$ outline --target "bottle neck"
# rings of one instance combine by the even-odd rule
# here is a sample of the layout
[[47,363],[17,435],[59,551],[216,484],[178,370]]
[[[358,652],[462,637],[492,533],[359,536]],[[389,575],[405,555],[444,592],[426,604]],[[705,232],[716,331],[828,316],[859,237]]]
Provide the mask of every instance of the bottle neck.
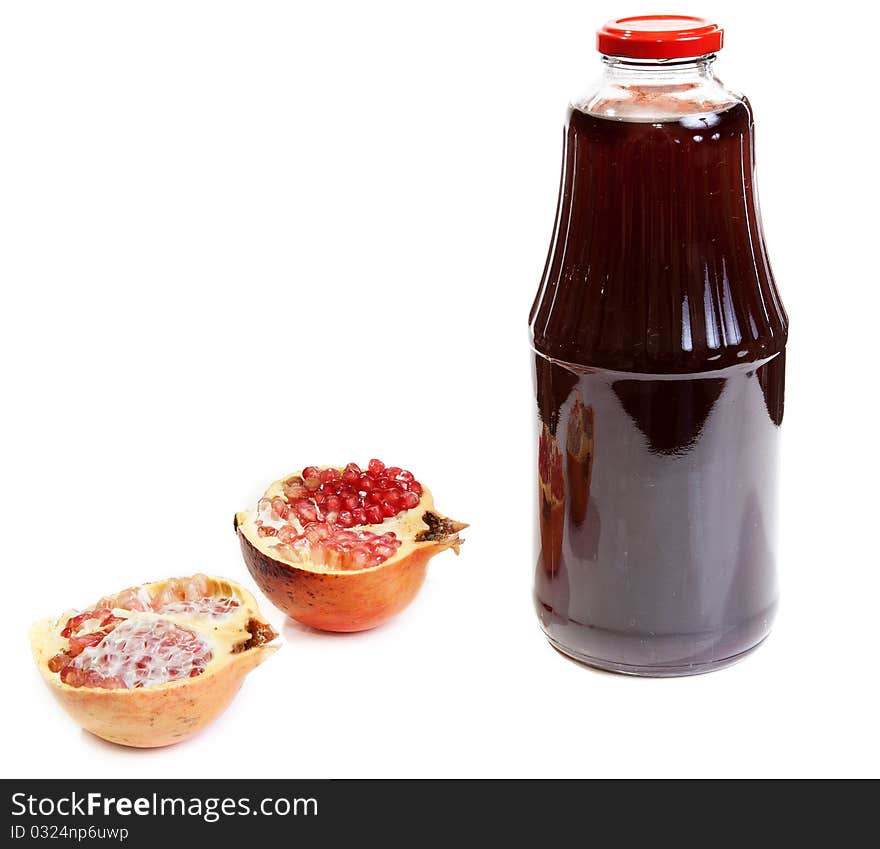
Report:
[[650,85],[654,79],[665,84],[691,80],[703,82],[715,82],[715,77],[713,68],[716,54],[708,54],[697,57],[663,60],[645,60],[605,55],[601,57],[604,65],[606,78],[614,82],[630,81],[636,85]]
[[615,118],[634,120],[676,119],[686,115],[718,111],[738,101],[742,97],[727,89],[714,74],[715,53],[695,57],[664,60],[645,60],[603,55],[604,73],[590,94],[575,105],[584,111]]

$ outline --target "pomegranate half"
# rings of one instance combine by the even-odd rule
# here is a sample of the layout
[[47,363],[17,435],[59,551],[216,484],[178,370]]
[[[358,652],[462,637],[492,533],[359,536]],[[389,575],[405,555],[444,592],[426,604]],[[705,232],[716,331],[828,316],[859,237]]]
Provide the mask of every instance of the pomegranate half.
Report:
[[245,562],[252,576],[266,596],[291,618],[317,629],[341,632],[361,631],[378,626],[409,605],[424,581],[430,557],[448,548],[457,552],[462,541],[457,533],[467,526],[436,512],[430,492],[408,471],[373,459],[364,470],[352,462],[343,468],[310,466],[271,484],[253,512],[239,512],[234,519]]
[[56,620],[38,621],[31,630],[32,653],[44,679],[62,706],[84,729],[110,742],[136,747],[159,747],[182,741],[200,730],[227,707],[248,673],[278,648],[270,643],[278,635],[261,616],[251,593],[229,580],[197,574],[133,587],[102,599],[82,612],[69,611]]

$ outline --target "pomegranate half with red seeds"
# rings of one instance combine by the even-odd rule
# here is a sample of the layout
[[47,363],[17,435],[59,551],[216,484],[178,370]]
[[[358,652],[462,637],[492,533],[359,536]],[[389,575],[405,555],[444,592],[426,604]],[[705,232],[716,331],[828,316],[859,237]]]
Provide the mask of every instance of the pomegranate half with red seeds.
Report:
[[56,620],[37,622],[31,630],[32,653],[45,681],[64,708],[85,729],[107,741],[137,747],[158,747],[181,741],[194,734],[224,710],[241,685],[244,677],[278,647],[269,643],[278,635],[260,614],[253,596],[240,586],[225,579],[196,575],[133,587],[102,599],[82,612],[69,611]]
[[363,469],[353,462],[344,467],[309,466],[270,485],[254,511],[237,513],[234,521],[247,567],[260,588],[275,605],[295,620],[322,630],[349,632],[370,629],[388,620],[411,602],[425,579],[429,558],[450,547],[457,553],[462,541],[457,533],[467,526],[436,512],[431,494],[409,471],[373,460]]

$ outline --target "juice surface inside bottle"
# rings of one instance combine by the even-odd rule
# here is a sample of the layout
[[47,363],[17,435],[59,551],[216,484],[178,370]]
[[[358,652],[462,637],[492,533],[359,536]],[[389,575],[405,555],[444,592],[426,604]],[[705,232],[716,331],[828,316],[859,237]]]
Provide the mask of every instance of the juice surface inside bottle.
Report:
[[544,631],[555,646],[572,657],[606,669],[649,675],[693,674],[727,665],[757,646],[768,635],[777,604],[775,548],[777,452],[783,409],[787,321],[769,267],[754,190],[753,125],[749,102],[723,88],[712,74],[709,55],[661,66],[614,61],[596,92],[569,110],[557,220],[542,282],[531,314],[538,422],[538,552],[535,577],[535,606]]

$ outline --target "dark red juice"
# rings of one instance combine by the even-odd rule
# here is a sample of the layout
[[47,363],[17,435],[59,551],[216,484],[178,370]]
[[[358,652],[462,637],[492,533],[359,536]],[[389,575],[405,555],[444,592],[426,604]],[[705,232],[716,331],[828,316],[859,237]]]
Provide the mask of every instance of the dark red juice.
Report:
[[687,674],[725,666],[760,643],[769,631],[777,603],[774,529],[779,428],[783,415],[786,320],[768,262],[753,188],[753,123],[748,101],[738,98],[714,111],[686,105],[679,117],[636,121],[571,108],[566,131],[562,181],[555,229],[542,282],[530,318],[534,347],[538,426],[539,544],[535,582],[536,610],[551,643],[573,657],[607,669],[653,675]]

